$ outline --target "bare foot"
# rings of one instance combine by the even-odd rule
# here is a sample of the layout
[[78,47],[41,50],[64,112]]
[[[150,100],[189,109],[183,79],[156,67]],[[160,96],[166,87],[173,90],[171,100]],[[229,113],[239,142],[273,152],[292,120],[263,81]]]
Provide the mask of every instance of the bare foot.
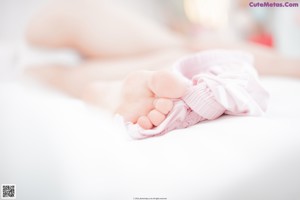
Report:
[[140,71],[134,72],[127,76],[123,83],[111,81],[97,81],[90,84],[84,89],[81,97],[84,101],[94,105],[109,109],[123,116],[125,121],[129,121],[140,126],[145,129],[150,129],[161,124],[165,120],[166,116],[171,110],[173,106],[173,100],[183,96],[187,88],[185,82],[174,74],[168,71],[163,70],[159,71]]
[[173,107],[173,103],[172,99],[174,99],[182,97],[186,90],[186,85],[183,80],[182,80],[172,73],[167,71],[162,70],[154,72],[148,71],[141,71],[135,72],[131,74],[125,79],[121,92],[121,102],[116,111],[119,114],[123,116],[126,121],[139,124],[142,128],[146,129],[150,129],[161,124],[164,120],[172,108]]
[[162,70],[160,71],[138,71],[130,74],[123,83],[116,81],[94,81],[89,83],[77,73],[73,73],[67,68],[59,66],[46,68],[47,70],[34,69],[26,72],[29,74],[40,79],[49,85],[66,92],[71,95],[80,98],[86,102],[96,106],[111,110],[123,116],[125,120],[139,125],[145,129],[150,129],[161,124],[169,113],[173,106],[173,100],[182,97],[186,89],[186,83],[171,72]]

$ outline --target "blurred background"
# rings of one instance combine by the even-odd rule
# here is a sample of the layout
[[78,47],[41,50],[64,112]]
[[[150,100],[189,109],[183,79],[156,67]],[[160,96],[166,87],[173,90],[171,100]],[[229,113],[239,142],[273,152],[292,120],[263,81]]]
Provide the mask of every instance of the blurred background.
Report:
[[[171,30],[193,37],[215,36],[245,40],[275,48],[282,53],[288,56],[295,57],[300,56],[300,7],[273,8],[249,7],[249,0],[162,0],[111,0],[130,6],[142,14],[168,26]],[[0,0],[0,42],[21,40],[23,35],[26,24],[32,15],[49,0]],[[106,0],[98,0],[104,3]],[[288,1],[295,2],[299,3],[299,1]]]
[[[193,129],[200,142],[190,138],[190,134],[178,134],[171,138],[164,137],[160,138],[163,142],[157,146],[157,140],[149,140],[137,143],[125,141],[121,131],[117,130],[107,116],[102,113],[91,113],[81,102],[48,92],[40,88],[32,88],[22,82],[2,82],[2,78],[7,78],[9,73],[14,74],[12,66],[23,66],[22,62],[27,63],[26,59],[45,59],[38,56],[33,56],[19,43],[24,43],[24,34],[26,26],[31,17],[46,3],[53,0],[0,0],[0,95],[0,175],[0,183],[17,183],[18,197],[29,197],[24,199],[42,199],[46,200],[61,199],[87,199],[87,195],[124,194],[128,188],[135,186],[144,196],[150,187],[142,187],[140,181],[145,177],[154,181],[145,184],[161,189],[165,185],[168,189],[167,194],[178,194],[172,190],[178,186],[178,193],[194,195],[199,185],[204,189],[200,192],[217,194],[218,188],[229,191],[228,197],[218,199],[230,199],[238,190],[237,199],[299,199],[300,178],[299,169],[300,164],[299,157],[299,95],[294,91],[299,91],[299,83],[274,79],[263,82],[275,97],[270,107],[269,118],[259,118],[248,121],[242,118],[225,122],[226,126],[215,126],[207,122],[200,131],[218,127],[207,134],[199,134],[199,129]],[[276,49],[287,56],[300,58],[300,7],[290,8],[267,8],[249,7],[249,0],[97,0],[101,1],[113,1],[133,8],[133,10],[162,24],[175,32],[191,37],[220,37],[229,40],[242,40],[260,44]],[[179,182],[183,184],[190,182],[193,187],[186,187],[183,191]],[[246,131],[241,135],[236,127],[243,127]],[[217,132],[224,127],[230,132],[225,135],[223,131]],[[167,170],[166,180],[161,178]],[[137,171],[136,176],[131,176],[132,171]],[[109,191],[113,188],[121,191]],[[184,173],[178,176],[177,171]],[[60,63],[65,58],[59,58]],[[253,125],[256,119],[258,124]],[[258,127],[262,129],[260,134]],[[166,165],[160,165],[166,161]]]

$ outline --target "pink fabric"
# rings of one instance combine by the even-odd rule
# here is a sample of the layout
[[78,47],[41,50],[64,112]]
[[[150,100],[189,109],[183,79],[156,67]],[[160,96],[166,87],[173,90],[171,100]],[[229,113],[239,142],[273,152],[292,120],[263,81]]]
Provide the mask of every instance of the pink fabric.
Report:
[[160,135],[175,129],[185,128],[196,124],[204,120],[213,120],[224,114],[235,115],[259,115],[263,114],[267,107],[267,102],[269,95],[259,82],[257,74],[252,64],[253,60],[251,55],[238,51],[216,50],[211,51],[207,51],[186,57],[175,63],[173,71],[189,82],[189,87],[185,95],[180,99],[174,101],[174,107],[168,115],[163,123],[156,127],[150,130],[144,130],[139,126],[129,122],[125,122],[126,127],[132,137],[138,139]]

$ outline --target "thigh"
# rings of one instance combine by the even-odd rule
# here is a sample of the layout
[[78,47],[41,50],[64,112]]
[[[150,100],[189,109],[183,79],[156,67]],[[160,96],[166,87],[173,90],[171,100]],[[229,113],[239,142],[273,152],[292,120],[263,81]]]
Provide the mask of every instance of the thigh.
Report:
[[151,52],[159,49],[181,45],[182,41],[180,37],[166,28],[145,17],[139,15],[123,5],[115,4],[110,1],[98,0],[78,0],[76,1],[66,0],[64,1],[56,1],[48,5],[35,16],[29,25],[27,34],[29,41],[35,44],[50,47],[71,47],[76,49],[85,56],[90,57],[116,57],[129,56]]

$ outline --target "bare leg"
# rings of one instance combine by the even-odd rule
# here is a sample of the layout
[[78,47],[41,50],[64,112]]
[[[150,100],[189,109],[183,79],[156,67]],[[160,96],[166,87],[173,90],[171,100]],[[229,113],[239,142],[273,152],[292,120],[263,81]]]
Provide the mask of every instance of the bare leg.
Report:
[[175,61],[179,58],[190,53],[188,50],[176,49],[166,49],[166,50],[157,52],[150,55],[140,56],[134,58],[130,58],[114,60],[93,60],[87,61],[78,66],[71,66],[54,65],[50,64],[36,67],[32,65],[27,71],[28,74],[46,84],[62,91],[72,96],[80,98],[86,89],[95,82],[102,81],[124,80],[127,75],[135,71],[142,70],[157,70],[170,68]]
[[126,5],[114,4],[110,1],[96,0],[79,0],[75,1],[69,0],[61,0],[59,1],[54,1],[36,14],[29,24],[27,31],[27,38],[32,44],[52,48],[68,47],[77,49],[83,55],[89,58],[116,58],[140,55],[166,48],[177,47],[182,44],[182,40],[179,36],[149,19],[134,13],[127,8]]
[[[245,50],[255,55],[255,65],[260,73],[264,75],[279,75],[300,77],[300,59],[287,59],[273,50],[256,45],[241,43],[227,43],[223,41],[208,41],[204,39],[199,41],[192,41],[192,45],[183,40],[165,29],[137,16],[134,16],[125,10],[119,10],[111,4],[100,4],[92,0],[88,0],[87,5],[82,1],[80,3],[66,2],[62,5],[53,5],[49,7],[33,21],[29,27],[27,36],[31,43],[48,47],[69,47],[77,49],[81,54],[91,59],[76,68],[67,68],[60,66],[32,70],[30,73],[38,77],[49,84],[83,100],[105,106],[121,114],[128,120],[138,124],[147,129],[160,124],[172,106],[171,98],[178,98],[181,94],[168,93],[163,87],[169,83],[183,87],[181,82],[169,74],[165,75],[154,73],[137,72],[131,75],[126,79],[123,89],[116,83],[110,81],[123,79],[130,72],[142,69],[155,70],[168,67],[176,60],[185,54],[202,50],[215,48]],[[159,90],[153,89],[156,82],[159,86]],[[167,96],[160,96],[161,92],[167,92]],[[157,81],[151,82],[157,76]],[[67,14],[63,11],[71,11]],[[142,103],[136,103],[139,99]],[[120,98],[123,103],[118,102]],[[166,104],[163,106],[157,105]]]
[[280,54],[275,50],[270,48],[255,44],[243,42],[244,41],[229,42],[217,40],[210,40],[200,39],[196,41],[190,41],[188,45],[192,51],[212,49],[232,49],[245,51],[253,54],[254,58],[254,65],[258,71],[260,75],[265,75],[286,76],[300,78],[300,58],[289,58],[284,56]]
[[[32,68],[26,72],[39,79],[43,82],[51,86],[63,91],[68,94],[81,99],[88,103],[105,108],[118,113],[124,116],[125,120],[137,123],[143,128],[148,129],[158,125],[163,121],[173,105],[171,98],[180,98],[184,91],[185,85],[179,79],[169,72],[161,71],[156,72],[146,71],[136,71],[142,68],[146,68],[155,70],[169,67],[177,58],[189,53],[185,51],[176,51],[167,51],[166,56],[161,52],[160,54],[133,59],[129,59],[118,61],[94,61],[76,68],[61,66],[55,66],[51,65],[37,68]],[[127,75],[122,85],[120,81],[113,81],[122,79]]]
[[[132,60],[137,57],[152,57],[154,52],[158,53],[162,50],[169,51],[173,51],[172,49],[181,49],[185,52],[188,47],[191,51],[196,51],[215,48],[244,50],[253,54],[255,58],[255,66],[261,75],[271,75],[300,77],[300,59],[293,59],[285,57],[274,50],[266,47],[240,41],[236,42],[229,42],[212,39],[202,38],[200,40],[187,42],[177,35],[169,31],[164,27],[160,26],[152,21],[141,16],[132,14],[128,9],[120,9],[120,6],[115,5],[108,1],[83,0],[75,1],[64,0],[50,4],[33,19],[28,28],[27,37],[32,44],[50,47],[71,47],[76,49],[84,55],[90,58],[99,59],[116,58],[124,63],[121,66],[128,64],[127,68],[131,67],[129,62],[126,59]],[[109,69],[100,69],[100,64],[98,67],[98,61],[93,61],[83,65],[91,67],[87,76],[98,73],[104,75],[100,78],[101,80]],[[141,65],[140,69],[153,69],[148,65]],[[122,72],[126,71],[123,66]]]

